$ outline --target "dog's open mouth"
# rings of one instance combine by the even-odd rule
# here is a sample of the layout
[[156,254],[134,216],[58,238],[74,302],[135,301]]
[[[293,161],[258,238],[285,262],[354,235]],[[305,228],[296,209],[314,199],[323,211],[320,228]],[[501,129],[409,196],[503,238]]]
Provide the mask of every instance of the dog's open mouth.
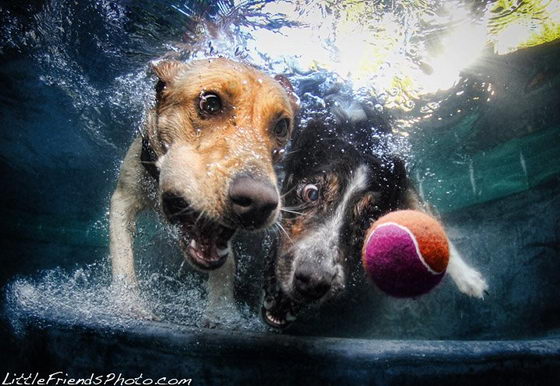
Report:
[[195,210],[182,198],[172,195],[167,195],[163,197],[163,209],[170,222],[177,225],[180,230],[180,244],[186,259],[193,265],[198,268],[204,270],[212,270],[221,267],[227,259],[230,253],[229,242],[236,230],[225,226],[204,216],[199,212]]
[[283,295],[280,291],[272,293],[265,291],[262,305],[261,314],[262,319],[270,326],[276,328],[285,328],[294,321],[296,320],[296,316],[300,308],[300,306],[287,297]]
[[188,222],[184,222],[180,223],[182,236],[180,242],[185,255],[194,266],[204,270],[210,270],[218,268],[223,265],[230,253],[228,242],[235,232],[235,230],[207,220],[199,220],[204,224],[196,224]]

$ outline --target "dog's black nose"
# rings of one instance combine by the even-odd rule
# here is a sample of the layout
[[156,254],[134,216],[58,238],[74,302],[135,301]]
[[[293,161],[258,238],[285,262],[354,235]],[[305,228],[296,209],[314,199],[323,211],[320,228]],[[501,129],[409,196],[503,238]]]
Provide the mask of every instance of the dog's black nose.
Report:
[[327,276],[329,275],[324,275],[317,271],[311,266],[305,265],[298,268],[294,276],[294,282],[295,288],[301,296],[309,300],[316,300],[321,298],[328,292],[331,287],[331,281]]
[[259,228],[265,225],[274,211],[278,207],[279,199],[278,193],[275,187],[269,182],[256,179],[246,175],[242,175],[235,178],[232,182],[229,189],[229,196],[234,214],[237,216],[242,226],[251,229]]

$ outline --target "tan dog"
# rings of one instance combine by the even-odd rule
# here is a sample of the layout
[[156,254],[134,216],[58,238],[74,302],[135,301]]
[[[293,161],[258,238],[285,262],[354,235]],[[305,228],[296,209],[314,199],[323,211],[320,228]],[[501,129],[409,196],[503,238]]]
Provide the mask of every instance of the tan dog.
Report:
[[110,222],[110,250],[113,270],[113,285],[134,294],[137,288],[132,246],[137,214],[145,208],[156,209],[180,229],[180,245],[186,260],[199,269],[211,272],[209,282],[209,308],[217,307],[219,303],[232,301],[232,285],[235,266],[229,248],[231,238],[238,228],[253,230],[266,228],[278,220],[280,200],[273,163],[279,159],[290,136],[297,102],[288,81],[283,78],[274,79],[249,66],[223,58],[192,61],[187,64],[176,61],[164,61],[154,64],[152,68],[158,79],[156,87],[156,104],[148,113],[145,133],[133,142],[123,162],[117,187],[111,199]]

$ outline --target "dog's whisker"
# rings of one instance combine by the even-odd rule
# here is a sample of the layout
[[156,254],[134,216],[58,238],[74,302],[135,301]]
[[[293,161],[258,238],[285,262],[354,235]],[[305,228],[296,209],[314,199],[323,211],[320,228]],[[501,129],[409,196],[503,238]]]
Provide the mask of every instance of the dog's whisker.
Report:
[[286,152],[284,155],[284,157],[300,152],[300,150],[292,150],[294,151]]
[[282,199],[283,198],[294,190],[297,186],[296,184],[295,186],[294,186],[290,189],[281,195]]
[[202,210],[197,218],[194,223],[194,225],[197,225],[199,221],[199,220],[203,218],[205,214],[205,212],[206,211]]
[[280,223],[275,223],[275,224],[286,236],[290,242],[292,241],[290,236],[288,232],[285,229]]
[[179,277],[182,273],[184,268],[185,262],[184,258],[181,263],[179,268],[177,276],[178,275]]
[[279,232],[279,228],[277,223],[276,223],[274,224],[273,224],[271,228],[271,233],[272,231],[276,232]]
[[304,215],[302,214],[304,213],[296,211],[284,208],[281,208],[281,212],[282,211],[289,213],[300,215]]
[[193,210],[189,207],[185,207],[179,211],[170,215],[169,217],[170,219],[174,218],[178,216],[180,216],[189,212],[190,211],[192,212]]
[[290,211],[304,209],[306,208],[306,205],[304,204],[301,205],[289,207],[283,207],[282,209],[288,210]]

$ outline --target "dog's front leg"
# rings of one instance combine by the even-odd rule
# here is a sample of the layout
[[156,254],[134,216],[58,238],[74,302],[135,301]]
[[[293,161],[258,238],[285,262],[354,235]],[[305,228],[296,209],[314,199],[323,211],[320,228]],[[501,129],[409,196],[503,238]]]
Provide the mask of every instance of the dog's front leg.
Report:
[[[476,270],[468,265],[463,259],[461,255],[457,250],[453,243],[449,240],[450,253],[450,257],[447,271],[461,292],[472,297],[483,298],[488,289],[488,285],[482,275]],[[410,209],[419,210],[434,216],[433,210],[423,201],[413,189],[409,188],[405,193],[403,201],[403,208]]]
[[147,306],[144,301],[140,298],[138,284],[134,269],[133,248],[133,238],[135,230],[136,217],[143,206],[140,201],[132,194],[124,190],[120,182],[111,199],[110,220],[110,251],[112,267],[112,277],[111,292],[114,300],[125,315],[137,318],[152,319],[156,319]]
[[488,285],[483,277],[479,272],[468,265],[463,259],[452,242],[449,242],[450,252],[450,258],[447,271],[461,292],[470,296],[479,298],[483,298],[488,289]]
[[133,239],[138,213],[145,208],[146,202],[141,187],[141,182],[143,178],[143,168],[140,162],[140,156],[142,144],[140,136],[131,145],[122,164],[116,188],[111,198],[109,219],[110,233],[110,254],[112,266],[112,286],[127,287],[133,291],[137,291],[137,282],[134,269],[133,250]]
[[137,291],[137,281],[134,268],[133,251],[133,237],[135,230],[136,217],[141,208],[136,199],[119,186],[113,194],[111,199],[110,220],[110,251],[112,266],[112,274],[113,284],[128,287],[132,290]]
[[231,318],[232,314],[236,312],[234,296],[234,284],[236,269],[235,259],[231,256],[229,256],[223,266],[216,270],[209,272],[209,278],[207,283],[208,303],[204,315],[203,325],[206,327],[215,327],[221,323],[221,321],[227,318]]

